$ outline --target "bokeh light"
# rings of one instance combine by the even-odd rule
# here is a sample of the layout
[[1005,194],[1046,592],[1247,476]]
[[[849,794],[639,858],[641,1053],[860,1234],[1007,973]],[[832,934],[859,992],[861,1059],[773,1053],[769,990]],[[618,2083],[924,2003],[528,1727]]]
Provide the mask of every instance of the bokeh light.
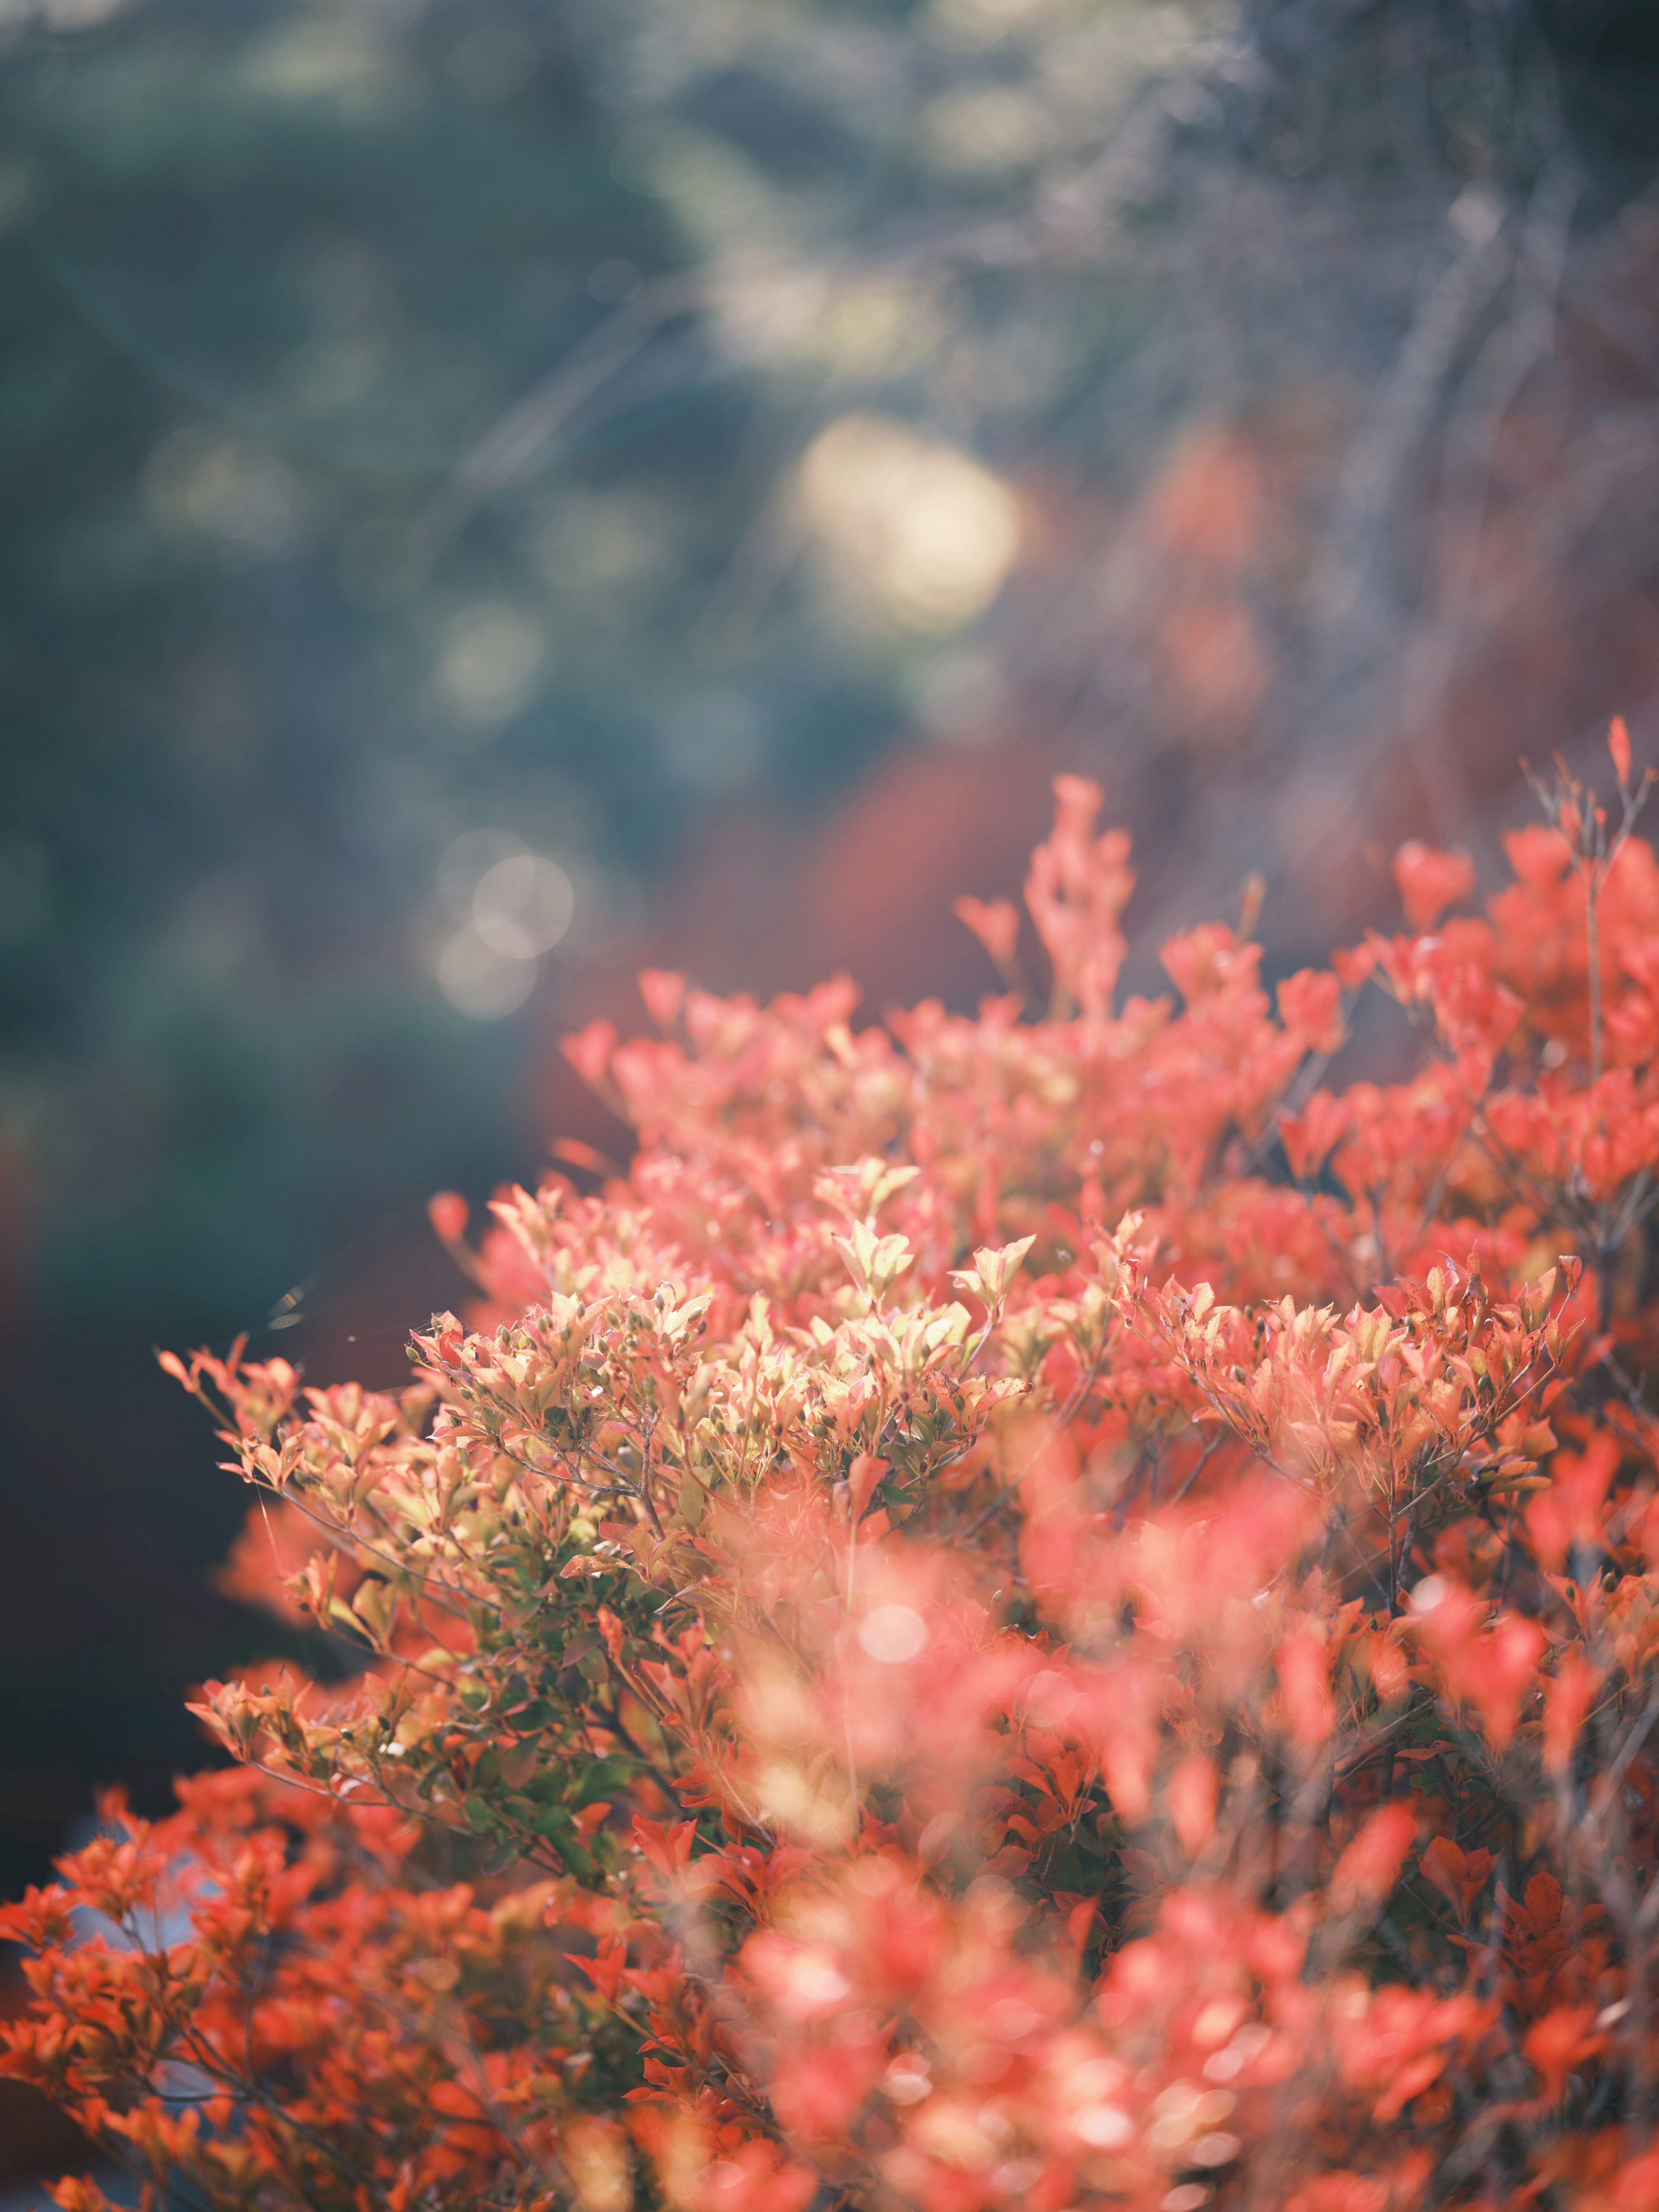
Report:
[[826,554],[836,590],[849,603],[921,631],[959,629],[986,609],[1009,575],[1020,550],[1019,507],[1015,493],[970,456],[941,441],[922,438],[898,421],[852,415],[831,423],[815,439],[800,464],[799,494],[806,526]]
[[508,855],[493,864],[480,879],[472,899],[472,925],[484,942],[501,955],[514,959],[532,959],[557,945],[570,927],[574,908],[574,893],[569,877],[556,862],[536,854]]

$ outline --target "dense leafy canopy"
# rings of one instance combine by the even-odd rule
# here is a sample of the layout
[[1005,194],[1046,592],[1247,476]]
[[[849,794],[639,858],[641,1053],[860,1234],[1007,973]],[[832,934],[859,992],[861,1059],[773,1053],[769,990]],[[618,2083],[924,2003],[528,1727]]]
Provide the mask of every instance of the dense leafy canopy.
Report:
[[[1431,2202],[1645,2208],[1659,2202],[1650,2129],[1659,1636],[1650,1227],[1659,1163],[1659,865],[1632,830],[1643,796],[1616,725],[1613,815],[1564,778],[1480,917],[1464,858],[1408,846],[1396,863],[1409,928],[1264,989],[1248,927],[1199,927],[1164,948],[1173,997],[1118,997],[1130,856],[1087,783],[1063,777],[1025,905],[962,903],[1008,985],[969,1018],[928,1003],[858,1030],[846,981],[764,1007],[641,976],[660,1042],[586,1031],[568,1049],[640,1133],[633,1169],[588,1196],[568,1177],[504,1194],[475,1254],[460,1200],[434,1200],[434,1224],[477,1269],[480,1309],[416,1335],[408,1391],[304,1390],[291,1366],[201,1354],[165,1364],[222,1414],[234,1468],[261,1492],[236,1568],[246,1586],[358,1641],[363,1672],[343,1696],[276,1669],[208,1686],[202,1710],[241,1764],[180,1787],[180,1812],[154,1826],[122,1813],[3,1923],[33,1948],[35,2004],[4,2060],[185,2202],[216,2207],[666,2206],[696,2211],[1242,2204],[1349,2212]],[[1423,1064],[1400,1083],[1325,1085],[1357,992],[1376,988],[1418,1024]]]

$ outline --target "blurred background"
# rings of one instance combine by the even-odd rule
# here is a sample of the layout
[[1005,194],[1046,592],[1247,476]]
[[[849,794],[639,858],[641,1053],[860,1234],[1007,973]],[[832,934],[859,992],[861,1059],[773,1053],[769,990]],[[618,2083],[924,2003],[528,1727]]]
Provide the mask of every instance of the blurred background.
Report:
[[1138,842],[1134,982],[1152,981],[1159,938],[1267,883],[1261,930],[1279,971],[1394,914],[1387,857],[1406,834],[1468,843],[1490,872],[1500,830],[1526,812],[1517,757],[1593,751],[1614,710],[1651,758],[1659,723],[1659,9],[1628,0],[0,0],[0,1887],[36,1878],[105,1782],[161,1810],[171,1773],[208,1755],[180,1705],[186,1686],[282,1642],[212,1585],[246,1502],[152,1349],[250,1337],[324,1379],[396,1380],[405,1327],[465,1294],[424,1220],[428,1194],[538,1176],[554,1136],[626,1146],[558,1057],[558,1036],[598,1014],[642,1026],[630,975],[643,963],[766,994],[850,967],[872,1013],[931,989],[967,1006],[990,981],[949,901],[1015,890],[1058,768],[1098,775]]

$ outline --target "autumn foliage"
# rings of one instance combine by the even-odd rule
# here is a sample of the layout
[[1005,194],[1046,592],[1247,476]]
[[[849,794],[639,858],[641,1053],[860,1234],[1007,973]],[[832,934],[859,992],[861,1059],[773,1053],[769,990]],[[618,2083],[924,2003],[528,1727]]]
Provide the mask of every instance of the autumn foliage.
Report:
[[[240,1764],[180,1785],[179,1813],[153,1826],[123,1813],[6,1917],[37,1993],[4,2060],[182,2205],[349,2212],[485,2206],[733,2212],[1242,2208],[1658,2207],[1659,1432],[1647,1393],[1659,1346],[1659,877],[1620,726],[1611,813],[1562,774],[1481,915],[1466,858],[1407,846],[1396,867],[1408,927],[1265,988],[1257,945],[1213,923],[1164,948],[1172,996],[1121,994],[1130,853],[1088,784],[1066,777],[1024,903],[961,904],[1006,986],[970,1019],[931,1002],[860,1029],[846,980],[763,1008],[643,975],[656,1042],[590,1030],[568,1054],[638,1133],[633,1168],[587,1196],[567,1176],[503,1196],[476,1252],[459,1200],[434,1201],[434,1224],[478,1277],[479,1307],[416,1335],[407,1391],[304,1390],[289,1366],[198,1355],[171,1370],[218,1411],[234,1469],[259,1492],[237,1571],[357,1649],[345,1690],[269,1669],[205,1689],[200,1710]],[[1328,1081],[1360,993],[1404,1010],[1415,1061],[1395,1084]]]

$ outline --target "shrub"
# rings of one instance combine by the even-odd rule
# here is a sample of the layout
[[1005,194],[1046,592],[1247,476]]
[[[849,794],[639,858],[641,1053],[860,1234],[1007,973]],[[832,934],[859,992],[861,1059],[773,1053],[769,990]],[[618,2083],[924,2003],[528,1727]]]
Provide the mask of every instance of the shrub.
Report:
[[[179,1785],[179,1812],[152,1826],[122,1811],[3,1922],[28,1947],[35,2000],[4,2061],[184,2203],[216,2208],[667,2207],[684,2212],[1268,2206],[1346,2212],[1425,2203],[1659,2206],[1651,1991],[1659,1913],[1659,1507],[1650,1407],[1659,1156],[1659,879],[1616,725],[1617,821],[1563,775],[1483,917],[1440,918],[1474,888],[1467,860],[1408,846],[1396,865],[1411,929],[1264,988],[1257,945],[1211,924],[1164,948],[1177,999],[1118,998],[1128,846],[1095,828],[1099,792],[1068,777],[1025,892],[1048,1004],[1031,1006],[1012,904],[962,903],[1008,987],[969,1019],[932,1002],[859,1030],[847,981],[764,1008],[641,977],[659,1042],[590,1030],[568,1050],[638,1131],[633,1169],[588,1197],[563,1177],[501,1197],[477,1254],[459,1200],[434,1200],[434,1221],[479,1276],[482,1308],[416,1336],[408,1391],[306,1390],[283,1361],[166,1361],[220,1416],[234,1466],[260,1493],[243,1563],[289,1559],[283,1598],[365,1650],[348,1695],[270,1670],[206,1689],[200,1711],[241,1764]],[[1356,993],[1370,988],[1410,1016],[1422,1063],[1398,1083],[1322,1086]]]

